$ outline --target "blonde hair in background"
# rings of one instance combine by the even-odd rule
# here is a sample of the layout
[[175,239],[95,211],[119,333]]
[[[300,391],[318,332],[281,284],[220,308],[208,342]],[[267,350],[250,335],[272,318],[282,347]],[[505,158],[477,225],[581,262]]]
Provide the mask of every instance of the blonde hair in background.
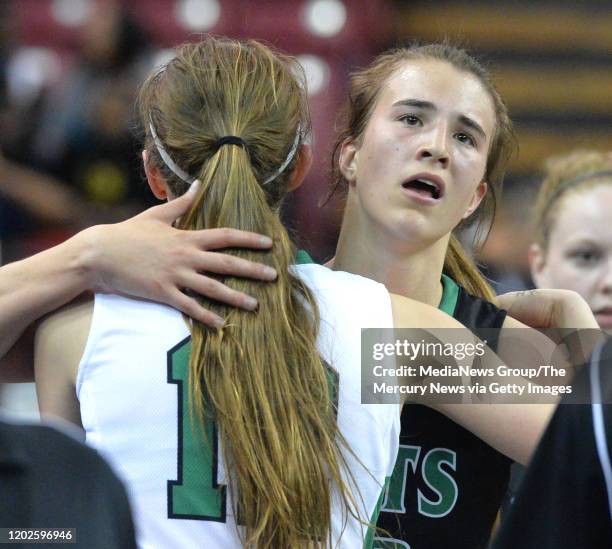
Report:
[[[342,451],[346,444],[338,430],[328,374],[315,347],[320,315],[312,292],[288,270],[296,252],[278,214],[299,151],[282,172],[278,170],[296,148],[310,131],[310,124],[303,71],[296,61],[257,42],[208,37],[201,42],[180,47],[175,58],[146,81],[140,95],[140,111],[150,161],[161,170],[175,195],[185,192],[188,185],[163,163],[150,131],[152,126],[165,150],[182,172],[202,181],[196,202],[180,224],[185,229],[229,227],[275,236],[272,251],[226,250],[231,254],[271,265],[280,274],[273,284],[229,277],[219,277],[227,286],[254,296],[260,304],[257,312],[251,313],[200,298],[205,306],[226,319],[226,327],[215,331],[195,322],[191,328],[190,391],[192,406],[201,422],[211,412],[216,420],[235,512],[245,526],[243,545],[257,548],[321,547],[330,540],[332,489],[338,490],[345,518],[356,509],[354,498],[342,477],[346,464]],[[216,141],[225,136],[237,136],[245,145],[228,144],[218,147]]]
[[612,152],[605,152],[590,150],[577,150],[566,154],[553,157],[546,161],[544,177],[537,196],[533,216],[537,242],[543,251],[547,251],[550,234],[557,218],[560,207],[564,198],[577,191],[584,191],[603,183],[612,183]]

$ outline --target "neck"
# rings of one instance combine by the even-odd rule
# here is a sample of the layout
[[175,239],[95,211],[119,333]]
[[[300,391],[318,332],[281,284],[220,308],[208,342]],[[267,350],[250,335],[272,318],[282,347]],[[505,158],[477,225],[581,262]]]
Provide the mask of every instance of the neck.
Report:
[[440,281],[450,234],[432,243],[414,243],[404,235],[400,239],[361,219],[356,219],[347,212],[343,220],[335,257],[333,263],[333,269],[354,273],[381,282],[392,293],[405,296],[436,307],[440,304],[442,293],[442,286]]

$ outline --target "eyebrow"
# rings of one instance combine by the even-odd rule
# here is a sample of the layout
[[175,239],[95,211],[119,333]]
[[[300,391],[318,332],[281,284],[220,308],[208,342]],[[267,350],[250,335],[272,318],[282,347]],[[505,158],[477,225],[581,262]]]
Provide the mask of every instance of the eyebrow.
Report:
[[464,115],[459,115],[459,120],[462,124],[472,129],[478,133],[482,136],[482,138],[486,140],[486,134],[480,125],[475,121],[471,118]]
[[[393,107],[400,106],[408,106],[426,110],[437,110],[435,104],[431,102],[417,99],[407,99],[398,101],[393,104]],[[458,119],[460,123],[472,129],[481,135],[486,141],[486,134],[480,125],[473,119],[465,115],[459,115]]]
[[428,101],[421,100],[415,99],[404,99],[406,100],[401,100],[394,103],[392,107],[399,106],[410,106],[427,110],[437,110],[434,104]]

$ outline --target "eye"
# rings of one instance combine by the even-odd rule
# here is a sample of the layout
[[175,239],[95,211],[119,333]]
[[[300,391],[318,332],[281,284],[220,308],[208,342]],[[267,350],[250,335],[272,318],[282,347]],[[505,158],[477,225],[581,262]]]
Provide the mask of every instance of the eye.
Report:
[[455,138],[460,142],[470,146],[472,147],[476,147],[476,142],[473,137],[469,134],[464,132],[459,132],[455,134]]
[[582,250],[577,250],[571,253],[570,256],[578,266],[585,267],[591,266],[597,263],[601,259],[601,254],[595,250],[585,249],[580,249]]
[[417,116],[413,114],[405,114],[398,118],[398,120],[404,122],[406,126],[422,126],[423,124],[421,119]]

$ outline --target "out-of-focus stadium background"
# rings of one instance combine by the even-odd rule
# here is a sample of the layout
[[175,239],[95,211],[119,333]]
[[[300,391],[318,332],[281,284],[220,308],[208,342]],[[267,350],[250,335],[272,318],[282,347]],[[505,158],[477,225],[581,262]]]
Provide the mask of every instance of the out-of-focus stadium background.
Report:
[[612,5],[609,0],[557,1],[499,0],[495,1],[346,0],[0,0],[0,240],[2,264],[15,260],[55,244],[87,225],[120,220],[153,203],[142,176],[133,105],[138,85],[150,70],[172,56],[172,47],[206,32],[261,39],[299,57],[307,72],[314,130],[315,165],[307,182],[288,203],[285,215],[301,242],[318,260],[329,258],[333,252],[342,206],[336,199],[319,208],[330,187],[330,154],[334,138],[334,126],[345,95],[348,73],[388,47],[412,41],[456,40],[490,66],[515,123],[521,152],[513,159],[498,217],[482,258],[502,291],[529,285],[525,254],[529,238],[529,207],[536,189],[538,168],[546,157],[581,147],[612,150]]

